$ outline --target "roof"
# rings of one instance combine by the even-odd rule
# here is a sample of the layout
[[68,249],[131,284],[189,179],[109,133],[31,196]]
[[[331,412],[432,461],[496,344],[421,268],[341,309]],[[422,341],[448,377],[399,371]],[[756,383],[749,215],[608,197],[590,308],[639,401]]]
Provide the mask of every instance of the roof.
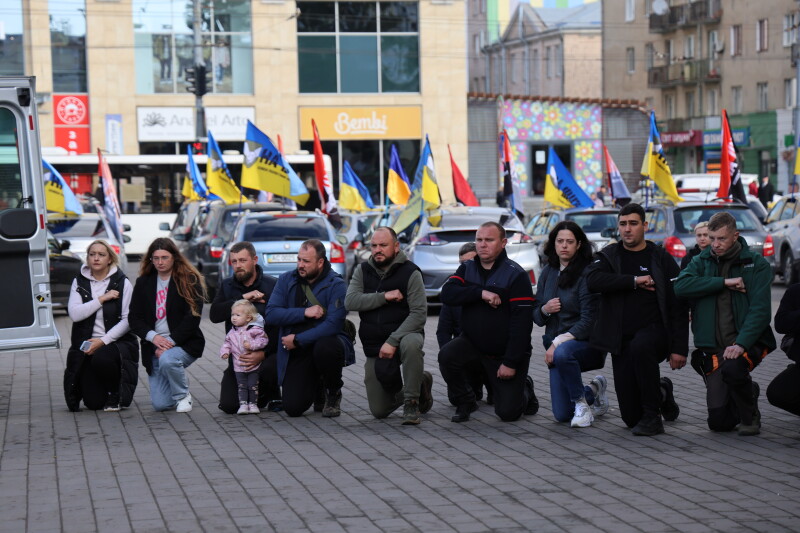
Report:
[[567,29],[590,28],[600,29],[602,25],[602,17],[601,2],[594,2],[579,6],[568,8],[533,8],[526,4],[520,4],[527,8],[533,10],[547,27],[549,29]]
[[467,95],[468,99],[497,101],[498,98],[516,100],[537,101],[553,103],[562,103],[593,104],[602,106],[604,108],[625,108],[637,110],[643,113],[649,113],[646,103],[638,100],[628,99],[591,98],[581,97],[554,96],[542,95],[523,95],[475,92],[469,92]]

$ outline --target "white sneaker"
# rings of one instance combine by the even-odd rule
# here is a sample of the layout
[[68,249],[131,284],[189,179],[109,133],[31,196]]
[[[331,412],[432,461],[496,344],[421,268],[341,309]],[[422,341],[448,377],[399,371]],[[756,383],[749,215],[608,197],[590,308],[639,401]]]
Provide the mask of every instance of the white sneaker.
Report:
[[597,375],[590,383],[594,384],[597,391],[594,402],[591,407],[593,415],[597,417],[601,416],[607,413],[609,409],[609,404],[606,392],[607,390],[607,382],[605,377],[601,375]]
[[585,399],[582,399],[575,403],[575,414],[570,423],[571,427],[590,427],[594,419],[591,411]]
[[249,410],[249,414],[258,414],[260,413],[260,409],[258,407],[256,403],[249,403],[248,406]]
[[192,409],[192,398],[191,394],[187,392],[187,395],[179,401],[176,408],[176,412],[181,413],[189,413]]
[[248,403],[241,403],[239,408],[236,414],[239,415],[245,415],[250,414],[250,410],[249,405]]

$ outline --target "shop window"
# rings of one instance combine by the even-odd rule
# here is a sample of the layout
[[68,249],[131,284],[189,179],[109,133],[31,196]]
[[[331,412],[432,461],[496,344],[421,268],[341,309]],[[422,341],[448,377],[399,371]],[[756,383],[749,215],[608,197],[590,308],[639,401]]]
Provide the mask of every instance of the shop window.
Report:
[[297,17],[299,81],[300,93],[357,93],[420,92],[419,65],[418,4],[414,2],[297,2],[301,14]]
[[[133,10],[137,94],[173,93],[186,94],[186,68],[195,65],[192,3],[181,0],[166,0],[155,3],[144,0],[132,0]],[[250,0],[210,0],[203,2],[201,11],[202,59],[210,80],[208,87],[209,93],[230,93],[251,94],[253,90],[253,72]]]
[[50,0],[49,7],[53,92],[60,93],[87,93],[86,38],[86,5],[84,0]]

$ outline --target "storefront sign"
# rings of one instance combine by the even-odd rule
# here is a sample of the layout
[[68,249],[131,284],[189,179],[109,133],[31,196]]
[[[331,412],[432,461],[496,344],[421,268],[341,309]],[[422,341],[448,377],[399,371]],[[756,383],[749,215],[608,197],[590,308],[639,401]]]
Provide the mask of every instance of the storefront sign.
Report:
[[205,112],[206,128],[212,132],[212,134],[217,141],[244,141],[245,137],[248,120],[255,123],[255,115],[254,108],[250,107],[206,107]]
[[407,106],[377,107],[365,106],[363,107],[300,107],[299,112],[301,140],[313,140],[313,133],[311,123],[312,118],[316,123],[322,140],[377,139],[422,139],[422,118],[420,106]]
[[[711,147],[720,147],[721,143],[721,131],[717,130],[703,132],[703,144],[704,148]],[[749,128],[744,128],[742,129],[733,129],[732,134],[735,145],[740,146],[749,146],[750,136]]]
[[137,112],[137,129],[139,142],[154,142],[165,141],[169,142],[182,141],[195,141],[195,122],[194,115],[196,110],[192,107],[138,107]]
[[88,106],[88,94],[58,94],[53,96],[55,145],[67,150],[70,155],[87,153],[91,152],[90,121]]
[[106,151],[110,154],[123,154],[123,139],[122,118],[122,114],[106,114],[106,121],[105,125],[106,129]]
[[662,143],[665,147],[678,146],[701,146],[703,138],[701,130],[688,130],[690,131],[676,132],[661,132],[661,139]]

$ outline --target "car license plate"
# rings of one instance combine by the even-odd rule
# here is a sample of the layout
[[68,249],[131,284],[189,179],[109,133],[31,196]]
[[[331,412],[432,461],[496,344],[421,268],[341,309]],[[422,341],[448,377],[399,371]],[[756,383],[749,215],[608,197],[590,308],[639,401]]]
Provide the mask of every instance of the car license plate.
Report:
[[267,263],[291,263],[296,262],[297,258],[297,254],[289,254],[286,253],[282,254],[267,254]]

